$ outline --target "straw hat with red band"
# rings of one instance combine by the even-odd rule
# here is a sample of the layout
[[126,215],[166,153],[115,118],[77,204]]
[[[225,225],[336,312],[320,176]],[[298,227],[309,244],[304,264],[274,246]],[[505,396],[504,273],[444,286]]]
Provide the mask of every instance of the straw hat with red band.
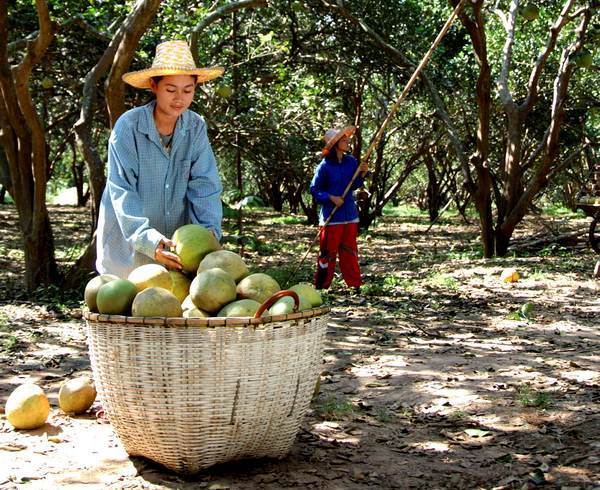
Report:
[[127,73],[122,76],[123,81],[137,88],[150,88],[150,79],[155,76],[188,75],[196,76],[197,84],[211,80],[220,76],[225,70],[221,67],[197,68],[195,64],[191,51],[186,41],[180,40],[174,41],[167,41],[157,45],[154,59],[151,68]]
[[324,136],[324,139],[326,143],[325,147],[322,150],[322,155],[327,156],[330,152],[330,151],[344,135],[349,138],[353,135],[357,128],[353,126],[348,126],[342,129],[331,129],[327,130]]

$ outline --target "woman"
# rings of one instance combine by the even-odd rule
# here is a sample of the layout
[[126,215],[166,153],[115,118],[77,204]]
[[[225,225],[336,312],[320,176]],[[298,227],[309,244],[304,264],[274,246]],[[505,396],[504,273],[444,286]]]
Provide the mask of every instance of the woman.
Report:
[[[326,144],[322,151],[324,158],[317,168],[310,187],[311,194],[320,205],[320,249],[314,281],[316,289],[328,289],[333,279],[338,253],[342,276],[348,287],[358,289],[362,283],[358,260],[358,253],[356,240],[359,220],[357,207],[351,192],[361,186],[368,171],[368,166],[366,162],[359,164],[355,157],[347,153],[350,137],[354,134],[355,128],[351,126],[342,129],[329,129],[324,136]],[[342,196],[358,167],[360,171],[352,184],[346,196]],[[327,222],[332,212],[332,218]]]
[[134,268],[147,263],[158,262],[172,269],[181,270],[180,258],[169,250],[174,245],[169,238],[178,227],[191,222],[199,224],[213,231],[218,240],[221,235],[222,206],[220,199],[222,188],[211,146],[207,137],[206,124],[201,116],[188,109],[193,100],[196,84],[216,78],[223,73],[222,67],[197,68],[186,41],[168,41],[157,46],[154,60],[151,68],[123,75],[123,81],[137,88],[151,89],[156,99],[146,105],[127,111],[118,119],[111,133],[108,148],[108,171],[107,182],[101,201],[97,234],[97,257],[96,266],[99,273],[111,273],[125,279]]

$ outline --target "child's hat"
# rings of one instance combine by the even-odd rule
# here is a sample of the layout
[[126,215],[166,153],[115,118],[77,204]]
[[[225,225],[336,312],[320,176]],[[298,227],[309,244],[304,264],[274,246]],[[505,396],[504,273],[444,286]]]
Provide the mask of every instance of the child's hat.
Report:
[[322,150],[322,155],[327,156],[330,151],[340,139],[344,136],[351,137],[356,130],[356,126],[348,126],[342,129],[328,129],[325,133],[323,138],[325,141],[325,146]]
[[162,42],[157,46],[154,59],[151,68],[127,73],[122,76],[123,81],[137,88],[150,88],[150,78],[157,76],[182,75],[195,75],[197,79],[197,83],[202,83],[220,76],[225,70],[221,67],[197,68],[195,64],[191,51],[186,41],[180,40]]

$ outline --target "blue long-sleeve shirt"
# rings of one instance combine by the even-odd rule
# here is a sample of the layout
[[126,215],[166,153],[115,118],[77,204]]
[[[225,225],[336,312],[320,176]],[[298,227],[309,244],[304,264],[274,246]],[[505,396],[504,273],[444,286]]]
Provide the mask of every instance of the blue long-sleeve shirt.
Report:
[[111,273],[124,278],[135,268],[141,265],[154,262],[155,251],[161,239],[170,237],[177,228],[188,223],[196,223],[214,231],[218,239],[221,235],[222,205],[220,199],[222,188],[213,152],[208,139],[204,119],[193,111],[187,110],[178,119],[174,130],[169,153],[162,145],[153,117],[155,101],[128,111],[119,118],[112,131],[108,147],[108,173],[107,182],[101,201],[97,231],[97,256],[96,267],[99,273]]
[[[319,216],[320,225],[324,224],[335,206],[328,196],[341,196],[356,170],[359,164],[354,156],[347,154],[343,155],[342,160],[338,162],[335,154],[323,159],[317,168],[310,185],[310,191],[317,203],[321,205]],[[329,224],[353,223],[359,221],[358,211],[352,191],[362,186],[364,179],[363,175],[359,174],[344,199],[344,203],[336,211]]]

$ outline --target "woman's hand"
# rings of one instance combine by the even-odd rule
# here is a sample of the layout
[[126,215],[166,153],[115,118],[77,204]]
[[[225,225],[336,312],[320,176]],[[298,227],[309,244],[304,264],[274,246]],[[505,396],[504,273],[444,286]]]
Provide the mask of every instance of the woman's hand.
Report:
[[329,198],[334,204],[337,207],[339,207],[343,205],[344,201],[343,197],[330,195]]
[[364,175],[368,172],[369,168],[368,167],[368,162],[364,161],[365,162],[360,163],[359,168],[360,172]]
[[169,269],[182,270],[182,267],[179,256],[175,254],[170,251],[170,247],[174,247],[175,243],[170,240],[166,239],[162,239],[158,245],[155,251],[154,259],[159,263],[163,264]]

